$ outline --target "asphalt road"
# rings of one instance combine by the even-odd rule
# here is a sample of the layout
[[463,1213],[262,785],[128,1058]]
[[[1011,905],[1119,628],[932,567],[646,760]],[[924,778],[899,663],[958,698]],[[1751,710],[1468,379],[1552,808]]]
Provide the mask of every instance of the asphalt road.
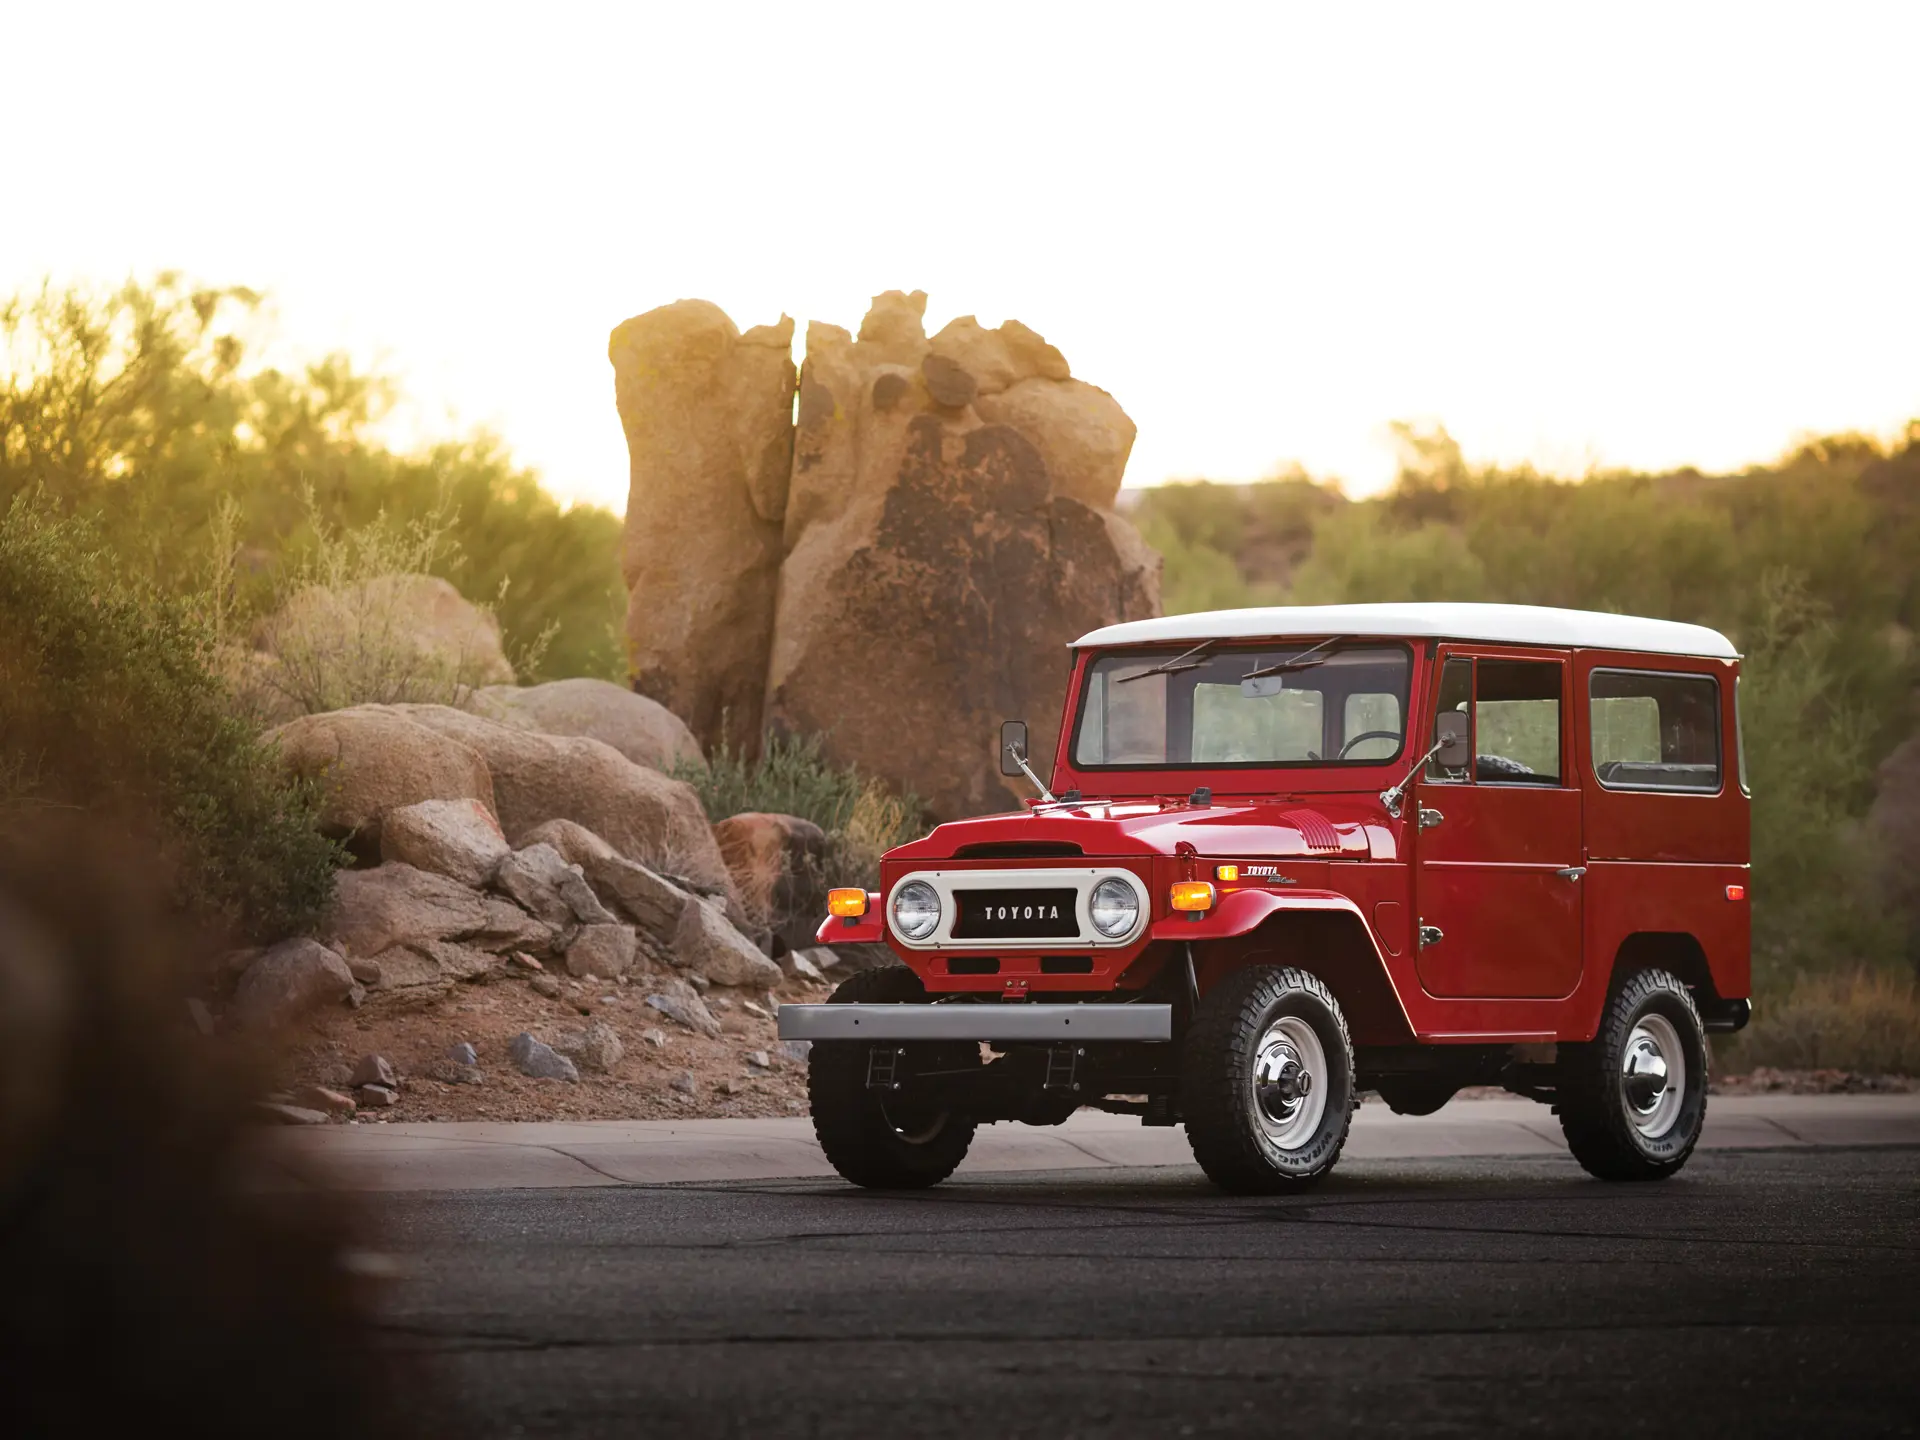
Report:
[[1702,1152],[1679,1179],[1656,1186],[1601,1186],[1561,1158],[1350,1162],[1310,1196],[1254,1201],[1222,1198],[1187,1168],[985,1176],[916,1195],[879,1196],[820,1181],[387,1195],[374,1202],[404,1271],[387,1298],[391,1341],[440,1383],[413,1391],[424,1424],[449,1435],[995,1436],[1481,1433],[1845,1436],[1920,1430],[1920,1149]]

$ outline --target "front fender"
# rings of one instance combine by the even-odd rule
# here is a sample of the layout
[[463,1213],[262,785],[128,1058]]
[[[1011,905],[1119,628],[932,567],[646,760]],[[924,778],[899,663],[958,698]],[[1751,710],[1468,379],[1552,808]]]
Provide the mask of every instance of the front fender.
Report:
[[830,915],[824,919],[816,931],[816,942],[824,944],[884,943],[886,938],[880,893],[869,891],[867,913],[858,917],[843,917]]
[[1275,914],[1286,912],[1339,911],[1354,914],[1372,939],[1372,931],[1358,905],[1347,895],[1328,890],[1290,889],[1283,892],[1247,889],[1225,893],[1212,910],[1203,913],[1173,914],[1154,922],[1150,931],[1152,939],[1183,942],[1228,938],[1250,933]]

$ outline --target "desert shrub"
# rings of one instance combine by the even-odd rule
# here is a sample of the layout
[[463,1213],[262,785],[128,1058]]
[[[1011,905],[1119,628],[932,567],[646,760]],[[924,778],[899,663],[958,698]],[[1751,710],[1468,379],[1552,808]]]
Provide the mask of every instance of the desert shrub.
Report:
[[829,838],[829,884],[876,884],[879,859],[885,851],[923,833],[922,804],[916,796],[895,794],[878,778],[861,774],[856,767],[834,765],[823,753],[821,737],[769,735],[759,755],[751,759],[721,743],[705,765],[681,761],[671,773],[695,787],[711,819],[717,820],[747,811],[795,815],[818,824]]
[[[449,633],[421,643],[417,608],[446,583],[433,575],[449,554],[459,554],[450,514],[443,508],[403,524],[382,512],[361,526],[335,528],[315,514],[312,544],[279,583],[279,607],[257,628],[262,654],[232,662],[255,713],[277,717],[324,712],[359,704],[430,703],[463,708],[480,685],[502,681],[489,637]],[[223,550],[212,589],[215,596],[231,594],[235,551]],[[549,629],[520,652],[518,669],[535,669],[552,634]],[[469,602],[489,620],[497,623],[492,604]],[[231,621],[222,620],[222,637],[238,645]]]
[[1858,968],[1800,975],[1783,994],[1759,997],[1750,1027],[1717,1043],[1721,1068],[1737,1074],[1761,1066],[1789,1069],[1840,1069],[1866,1074],[1920,1074],[1920,988],[1911,974],[1891,970]]
[[29,826],[45,806],[93,811],[158,842],[172,869],[179,899],[204,917],[259,938],[274,938],[309,926],[331,893],[338,852],[316,832],[317,796],[289,780],[238,710],[218,671],[216,628],[188,602],[126,577],[89,522],[55,515],[37,494],[15,497],[0,521],[0,756],[0,800],[11,824]]

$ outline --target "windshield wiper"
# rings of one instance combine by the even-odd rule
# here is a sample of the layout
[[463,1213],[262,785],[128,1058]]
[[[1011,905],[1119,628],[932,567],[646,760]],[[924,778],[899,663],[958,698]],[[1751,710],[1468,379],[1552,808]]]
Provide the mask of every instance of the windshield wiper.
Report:
[[1336,636],[1317,644],[1287,660],[1252,670],[1240,677],[1243,681],[1278,674],[1288,673],[1313,667],[1325,662],[1331,655],[1331,647],[1345,642],[1350,637]]
[[1205,662],[1196,660],[1186,663],[1193,657],[1219,643],[1218,639],[1209,639],[1168,660],[1144,670],[1128,675],[1117,677],[1113,683],[1126,683],[1158,674],[1171,673],[1199,667]]

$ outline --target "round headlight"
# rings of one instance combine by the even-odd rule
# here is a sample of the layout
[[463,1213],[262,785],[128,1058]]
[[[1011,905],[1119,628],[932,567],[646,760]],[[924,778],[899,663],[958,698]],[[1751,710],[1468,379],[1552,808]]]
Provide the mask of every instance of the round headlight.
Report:
[[915,941],[924,939],[933,933],[941,919],[941,903],[938,895],[932,886],[922,881],[911,881],[899,888],[894,894],[891,907],[895,925],[904,938]]
[[1120,879],[1111,877],[1101,881],[1093,890],[1090,899],[1090,914],[1093,925],[1103,936],[1116,939],[1132,930],[1139,916],[1139,901],[1134,888]]

